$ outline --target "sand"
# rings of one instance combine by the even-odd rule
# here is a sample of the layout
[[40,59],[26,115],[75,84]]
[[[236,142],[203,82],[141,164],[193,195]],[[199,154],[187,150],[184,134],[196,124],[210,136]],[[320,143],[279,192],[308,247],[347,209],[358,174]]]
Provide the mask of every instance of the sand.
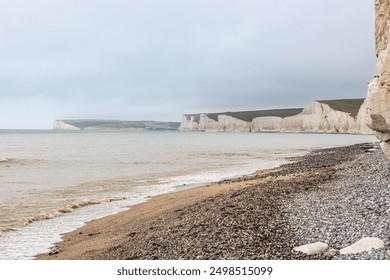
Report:
[[[159,218],[165,215],[179,211],[186,207],[191,206],[211,198],[250,186],[255,183],[260,183],[273,180],[273,177],[267,175],[279,170],[280,168],[259,171],[251,175],[245,177],[248,182],[242,183],[241,179],[231,180],[227,180],[172,193],[164,194],[152,197],[148,200],[142,203],[130,206],[129,210],[112,215],[99,219],[91,221],[84,226],[63,236],[64,241],[57,244],[56,247],[60,248],[61,254],[53,255],[46,254],[38,256],[38,259],[83,259],[94,254],[94,252],[108,248],[133,232],[143,230],[150,230]],[[261,175],[261,178],[255,178]]]

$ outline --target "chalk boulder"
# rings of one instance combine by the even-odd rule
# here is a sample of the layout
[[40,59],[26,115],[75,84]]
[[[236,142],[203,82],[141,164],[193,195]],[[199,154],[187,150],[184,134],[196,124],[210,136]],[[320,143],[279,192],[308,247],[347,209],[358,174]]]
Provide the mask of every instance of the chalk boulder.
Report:
[[314,243],[307,244],[297,247],[293,248],[294,251],[301,252],[308,255],[313,255],[318,254],[324,252],[328,249],[328,244],[321,242],[316,242]]
[[347,247],[340,250],[340,254],[356,254],[364,252],[370,251],[373,249],[379,249],[384,247],[384,243],[381,239],[377,238],[370,238],[366,237],[353,244],[352,245]]

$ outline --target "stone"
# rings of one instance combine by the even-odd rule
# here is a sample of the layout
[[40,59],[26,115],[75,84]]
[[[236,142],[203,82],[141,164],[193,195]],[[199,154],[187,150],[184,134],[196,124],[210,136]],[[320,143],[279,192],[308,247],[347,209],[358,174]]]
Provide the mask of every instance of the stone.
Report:
[[305,254],[310,255],[318,254],[324,252],[328,249],[328,244],[321,242],[316,242],[314,243],[307,244],[297,247],[293,248],[294,251],[301,252]]
[[49,255],[54,255],[59,253],[60,252],[60,248],[56,246],[54,247],[50,250]]
[[375,238],[370,237],[366,237],[347,247],[340,250],[340,254],[356,254],[364,252],[368,252],[372,250],[373,249],[379,249],[384,247],[384,243],[381,239],[374,237]]
[[328,257],[334,257],[338,255],[339,254],[339,250],[335,249],[331,249],[324,254],[324,255]]

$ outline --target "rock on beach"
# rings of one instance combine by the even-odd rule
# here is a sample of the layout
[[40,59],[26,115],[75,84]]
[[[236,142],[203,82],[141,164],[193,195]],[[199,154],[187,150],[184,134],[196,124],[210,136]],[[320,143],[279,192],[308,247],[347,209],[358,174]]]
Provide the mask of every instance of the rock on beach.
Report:
[[359,253],[371,251],[373,249],[379,249],[384,247],[384,243],[381,239],[377,238],[373,238],[368,237],[364,238],[363,238],[350,246],[347,247],[340,250],[340,254],[344,255],[345,254],[357,254]]
[[312,255],[321,253],[326,251],[328,248],[329,247],[327,243],[320,242],[317,242],[313,243],[307,244],[297,247],[295,247],[292,249],[298,252],[301,252],[308,255]]

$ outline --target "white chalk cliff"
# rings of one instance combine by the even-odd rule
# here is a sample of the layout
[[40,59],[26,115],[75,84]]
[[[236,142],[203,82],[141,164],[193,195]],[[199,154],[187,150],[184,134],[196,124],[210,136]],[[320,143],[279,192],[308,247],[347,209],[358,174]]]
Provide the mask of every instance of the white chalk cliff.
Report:
[[81,129],[77,127],[67,123],[65,121],[59,120],[55,120],[53,124],[53,129],[56,130],[79,130]]
[[357,113],[353,115],[350,113],[332,109],[328,104],[317,101],[311,104],[302,110],[302,112],[292,116],[283,117],[275,116],[264,116],[253,118],[252,121],[245,121],[238,118],[221,113],[217,115],[217,120],[210,118],[209,114],[191,115],[183,115],[181,125],[179,129],[181,131],[227,132],[298,132],[335,133],[374,134],[365,124],[366,101],[363,103]]
[[388,158],[390,158],[390,47],[389,43],[390,21],[390,0],[375,0],[375,7],[376,18],[375,23],[375,34],[376,52],[377,60],[375,77],[370,82],[368,88],[367,102],[366,119],[367,126],[374,130],[376,135],[381,142],[382,149]]

